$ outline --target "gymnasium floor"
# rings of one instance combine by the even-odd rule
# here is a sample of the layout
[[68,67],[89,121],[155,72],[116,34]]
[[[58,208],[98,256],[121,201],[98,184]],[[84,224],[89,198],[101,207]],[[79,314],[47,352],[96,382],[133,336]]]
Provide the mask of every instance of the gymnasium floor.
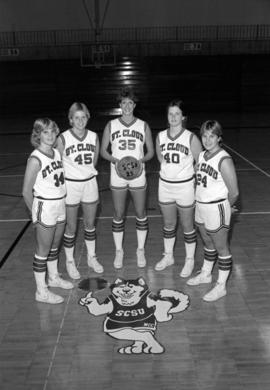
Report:
[[[174,314],[172,321],[158,324],[156,337],[165,348],[164,354],[120,355],[118,348],[129,343],[111,338],[103,332],[104,316],[93,317],[77,301],[87,292],[78,282],[72,291],[58,291],[66,298],[62,305],[50,305],[38,303],[34,300],[35,287],[32,272],[32,261],[34,250],[33,232],[21,195],[23,176],[27,157],[31,150],[29,136],[34,117],[26,117],[1,119],[0,124],[0,259],[0,390],[50,390],[105,389],[207,390],[269,390],[270,386],[270,261],[270,206],[269,202],[270,184],[269,130],[270,126],[270,114],[247,114],[215,113],[215,117],[224,125],[225,143],[235,162],[241,193],[239,211],[233,220],[231,245],[234,261],[234,269],[228,284],[228,295],[215,303],[207,303],[200,299],[210,286],[189,287],[178,275],[184,260],[184,248],[180,227],[175,252],[176,264],[161,272],[155,272],[154,265],[161,258],[163,249],[162,234],[162,222],[157,201],[158,164],[155,158],[147,165],[149,233],[146,249],[148,263],[145,269],[137,269],[135,255],[136,249],[135,222],[132,204],[128,207],[124,245],[125,249],[124,269],[117,271],[112,266],[114,249],[111,231],[112,207],[109,185],[108,165],[100,158],[99,165],[99,184],[101,200],[97,223],[97,254],[106,270],[101,277],[90,270],[87,266],[80,221],[76,251],[76,259],[86,286],[94,290],[94,295],[101,301],[109,294],[109,288],[98,290],[99,277],[110,283],[120,276],[131,279],[143,276],[151,291],[156,292],[162,288],[178,290],[190,295],[190,306],[185,312]],[[190,128],[196,132],[198,124],[214,115],[197,114],[190,117]],[[157,115],[151,123],[154,138],[163,125],[164,119]],[[196,256],[196,270],[200,268],[202,261],[202,245],[199,238]],[[60,270],[65,278],[64,255],[60,254]],[[99,120],[105,125],[107,118]]]

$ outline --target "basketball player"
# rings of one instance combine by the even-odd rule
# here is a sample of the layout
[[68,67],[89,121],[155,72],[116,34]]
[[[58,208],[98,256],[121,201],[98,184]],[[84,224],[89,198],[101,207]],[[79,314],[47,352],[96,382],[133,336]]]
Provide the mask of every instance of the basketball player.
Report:
[[[120,92],[117,99],[122,112],[122,117],[109,121],[104,130],[101,148],[101,155],[107,160],[111,162],[111,168],[110,183],[114,208],[114,213],[112,225],[113,236],[116,250],[114,262],[114,267],[118,269],[122,268],[124,255],[123,246],[124,224],[124,216],[128,191],[132,195],[136,216],[137,246],[137,263],[138,267],[145,267],[146,263],[144,250],[148,229],[148,221],[145,208],[146,196],[146,187],[145,162],[151,159],[154,154],[154,150],[151,131],[147,123],[139,119],[134,116],[134,111],[137,102],[137,98],[134,92],[131,88],[125,87]],[[126,180],[118,175],[115,166],[120,159],[126,156],[133,156],[143,164],[143,168],[141,174],[137,177],[131,180]],[[144,155],[144,146],[146,146],[146,152]],[[111,148],[109,151],[109,144]]]
[[103,266],[98,261],[96,255],[96,233],[95,222],[97,209],[99,201],[99,195],[96,177],[98,173],[96,168],[99,152],[99,141],[96,133],[86,128],[90,115],[89,111],[84,103],[75,102],[71,106],[69,110],[68,116],[71,128],[59,135],[57,142],[57,147],[62,156],[66,182],[67,192],[66,204],[67,220],[63,241],[66,258],[66,266],[69,276],[74,279],[80,279],[80,274],[75,264],[74,253],[77,225],[77,221],[79,206],[81,205],[83,214],[84,232],[84,237],[87,250],[88,266],[98,273],[104,272]]
[[[53,148],[59,130],[55,122],[47,118],[43,119],[37,119],[34,123],[31,138],[31,143],[35,148],[28,160],[24,178],[23,189],[23,197],[28,208],[31,214],[35,230],[36,245],[33,266],[34,275],[36,283],[36,290],[35,297],[36,301],[52,304],[57,304],[65,301],[62,297],[50,291],[47,287],[58,287],[65,289],[73,289],[73,283],[63,280],[58,273],[58,250],[63,234],[66,220],[65,201],[66,191],[63,167],[60,154],[57,150]],[[48,270],[48,286],[46,282],[46,273]]]
[[161,271],[174,263],[174,247],[176,236],[177,222],[178,212],[179,214],[184,236],[185,250],[185,263],[180,273],[180,277],[187,277],[191,275],[194,267],[194,258],[196,246],[196,232],[194,226],[194,206],[195,202],[194,191],[194,164],[197,160],[202,148],[201,144],[197,136],[185,128],[183,124],[184,120],[181,100],[170,101],[167,107],[167,115],[169,128],[159,132],[156,141],[156,147],[157,157],[160,163],[160,172],[158,192],[159,203],[163,217],[163,224],[164,256],[155,266],[156,271]]
[[191,286],[212,282],[212,270],[217,257],[218,259],[218,279],[216,285],[202,298],[206,301],[214,301],[226,295],[226,283],[232,269],[232,257],[229,246],[228,237],[231,217],[231,213],[235,211],[234,204],[238,196],[238,187],[236,174],[233,162],[230,156],[220,145],[222,134],[222,129],[220,124],[214,120],[208,120],[202,124],[200,133],[205,151],[200,153],[196,169],[196,198],[195,221],[199,228],[202,239],[204,243],[204,260],[202,268],[198,275],[188,280],[187,284]]

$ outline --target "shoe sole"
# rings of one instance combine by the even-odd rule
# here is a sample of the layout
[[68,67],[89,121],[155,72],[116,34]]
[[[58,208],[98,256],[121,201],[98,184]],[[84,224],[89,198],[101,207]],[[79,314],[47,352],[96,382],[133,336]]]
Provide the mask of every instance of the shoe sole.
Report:
[[155,270],[158,271],[162,271],[169,267],[173,265],[174,263],[167,265],[166,266],[161,268],[155,267]]
[[138,268],[145,268],[146,267],[146,263],[139,264],[137,263]]
[[59,304],[64,302],[64,299],[56,302],[56,301],[43,300],[36,297],[35,296],[35,300],[38,302],[52,304]]
[[104,269],[100,269],[98,270],[96,269],[92,266],[88,264],[89,268],[93,269],[93,271],[100,274],[104,272]]
[[123,268],[123,265],[115,265],[114,263],[114,267],[115,269],[119,269]]
[[48,284],[49,287],[57,288],[61,288],[66,290],[70,290],[74,288],[74,285],[73,285],[69,287],[65,287],[60,285],[56,285],[49,283]]
[[179,273],[180,277],[185,278],[190,277],[188,276],[192,276],[191,275],[193,271],[193,270],[189,273],[182,273],[181,271],[180,275]]
[[212,302],[216,301],[221,298],[227,295],[227,294],[226,290],[223,294],[218,297],[214,299],[209,299],[205,298],[205,295],[203,298],[204,301],[207,302]]
[[210,284],[212,281],[212,279],[208,281],[202,281],[198,283],[193,284],[188,281],[187,282],[186,284],[190,286],[197,286],[203,284]]

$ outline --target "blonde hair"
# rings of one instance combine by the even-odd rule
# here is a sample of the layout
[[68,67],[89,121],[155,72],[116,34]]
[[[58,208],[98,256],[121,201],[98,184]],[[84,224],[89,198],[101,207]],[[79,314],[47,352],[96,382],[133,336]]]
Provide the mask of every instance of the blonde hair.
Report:
[[36,148],[40,146],[40,140],[41,132],[49,128],[53,129],[55,131],[56,135],[58,135],[60,131],[56,123],[57,122],[55,122],[48,118],[39,118],[35,120],[32,131],[30,140],[32,145]]
[[79,111],[83,111],[85,114],[87,118],[88,121],[90,117],[90,113],[87,107],[84,103],[79,102],[75,102],[70,106],[68,114],[69,121],[71,125],[73,124],[72,121],[73,115],[74,117],[75,112]]

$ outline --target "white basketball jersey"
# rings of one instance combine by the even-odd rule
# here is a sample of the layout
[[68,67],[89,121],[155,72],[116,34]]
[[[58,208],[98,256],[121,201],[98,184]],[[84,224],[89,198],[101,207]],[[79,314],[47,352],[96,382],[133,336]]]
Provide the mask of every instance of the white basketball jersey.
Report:
[[173,138],[170,135],[168,129],[161,131],[158,135],[158,139],[163,160],[160,167],[160,175],[161,179],[168,181],[175,182],[187,180],[191,178],[194,174],[194,159],[190,148],[193,133],[184,128],[180,134]]
[[220,172],[220,167],[223,160],[227,158],[231,158],[229,154],[225,150],[221,149],[207,159],[205,150],[199,154],[196,173],[196,200],[200,202],[206,203],[213,202],[217,201],[221,199],[226,199],[228,195],[228,189],[224,181]]
[[63,166],[60,153],[57,149],[53,149],[53,158],[37,149],[35,149],[31,154],[29,158],[37,158],[40,164],[40,168],[33,188],[33,192],[34,196],[43,199],[58,199],[62,198],[66,196],[66,190],[64,174]]
[[89,179],[94,176],[98,173],[93,164],[94,158],[96,151],[97,134],[95,132],[86,129],[84,135],[81,139],[74,133],[72,129],[70,129],[60,134],[64,149],[62,157],[66,180],[70,180],[81,181]]
[[135,118],[130,124],[126,124],[120,117],[109,122],[110,133],[110,137],[112,156],[120,160],[123,156],[132,156],[138,159],[143,158],[144,154],[145,133],[147,124],[143,121],[137,118]]

